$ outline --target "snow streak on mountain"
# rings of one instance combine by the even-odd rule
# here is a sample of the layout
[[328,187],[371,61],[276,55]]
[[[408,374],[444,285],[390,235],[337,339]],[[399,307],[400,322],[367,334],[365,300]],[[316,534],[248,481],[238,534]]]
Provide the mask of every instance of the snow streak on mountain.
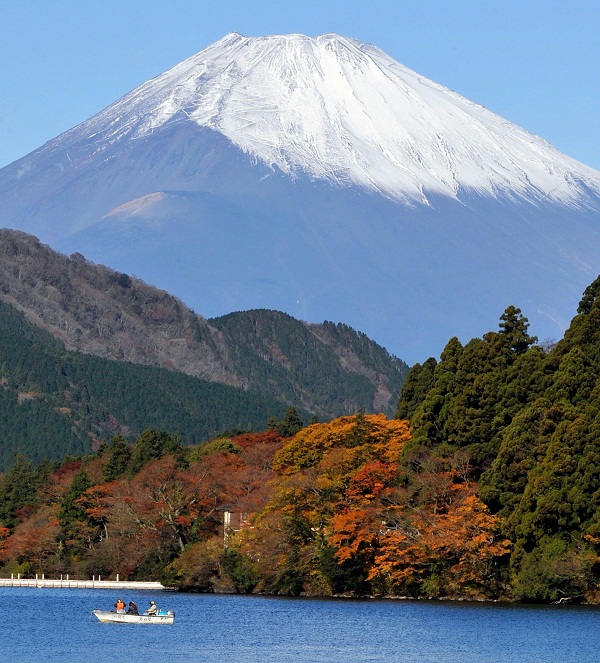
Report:
[[0,191],[5,225],[30,232],[64,251],[78,251],[90,259],[139,276],[178,295],[199,312],[209,316],[254,307],[277,308],[312,321],[330,319],[350,323],[410,362],[437,353],[452,334],[464,340],[495,327],[502,310],[511,303],[521,307],[539,336],[559,336],[576,308],[580,292],[600,272],[600,173],[560,153],[549,144],[478,105],[400,65],[376,47],[331,34],[313,38],[297,35],[250,38],[234,33],[131,92],[89,120],[0,171]]

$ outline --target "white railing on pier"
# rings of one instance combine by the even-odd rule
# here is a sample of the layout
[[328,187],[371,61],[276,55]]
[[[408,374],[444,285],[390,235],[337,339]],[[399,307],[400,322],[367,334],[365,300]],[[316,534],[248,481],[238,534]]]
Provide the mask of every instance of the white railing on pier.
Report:
[[71,588],[94,589],[111,589],[115,590],[122,589],[152,590],[157,591],[169,589],[159,582],[143,581],[120,581],[117,574],[116,580],[102,580],[101,576],[93,576],[92,579],[83,580],[79,579],[71,579],[68,575],[57,578],[45,578],[44,574],[40,575],[36,574],[35,578],[21,578],[19,573],[16,578],[13,573],[10,578],[0,578],[0,587],[26,587],[49,588]]

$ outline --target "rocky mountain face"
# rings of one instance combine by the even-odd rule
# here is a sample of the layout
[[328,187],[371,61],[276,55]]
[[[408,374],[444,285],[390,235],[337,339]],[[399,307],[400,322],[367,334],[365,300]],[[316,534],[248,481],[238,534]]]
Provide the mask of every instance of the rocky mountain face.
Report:
[[241,312],[208,321],[175,297],[136,278],[90,262],[77,253],[69,257],[56,252],[36,238],[21,232],[0,229],[0,299],[22,311],[27,319],[62,341],[68,349],[117,360],[166,368],[204,379],[264,394],[324,417],[354,412],[358,410],[393,412],[408,366],[362,334],[344,325],[303,323],[281,312],[266,310]]
[[336,35],[290,35],[250,38],[232,34],[128,94],[95,116],[0,171],[3,226],[30,232],[67,255],[76,252],[173,293],[190,307],[212,317],[238,310],[273,308],[307,321],[338,320],[362,330],[399,356],[412,362],[440,352],[447,338],[457,334],[463,341],[489,330],[509,303],[521,307],[539,338],[562,336],[580,292],[600,271],[600,173],[558,152],[550,144],[395,61],[375,47]]

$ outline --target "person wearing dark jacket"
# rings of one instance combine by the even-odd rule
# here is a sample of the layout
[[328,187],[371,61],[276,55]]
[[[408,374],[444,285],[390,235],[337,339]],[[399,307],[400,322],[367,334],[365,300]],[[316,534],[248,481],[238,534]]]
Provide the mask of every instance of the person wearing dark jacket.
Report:
[[132,601],[130,601],[128,607],[127,614],[135,615],[139,615],[139,613],[137,605]]

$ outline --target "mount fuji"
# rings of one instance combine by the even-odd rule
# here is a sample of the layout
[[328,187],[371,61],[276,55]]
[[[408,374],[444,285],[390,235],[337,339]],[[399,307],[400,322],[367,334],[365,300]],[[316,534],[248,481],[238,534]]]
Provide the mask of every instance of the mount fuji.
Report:
[[233,33],[129,93],[93,117],[0,171],[1,226],[28,231],[63,253],[80,253],[90,260],[136,276],[175,295],[205,317],[254,308],[277,309],[310,322],[340,321],[360,330],[409,363],[439,354],[450,336],[466,341],[496,327],[499,316],[510,303],[521,308],[532,324],[529,331],[542,339],[562,337],[584,288],[600,273],[600,173],[555,150],[550,144],[437,83],[406,68],[374,46],[332,34],[311,38],[299,34],[250,38]]

